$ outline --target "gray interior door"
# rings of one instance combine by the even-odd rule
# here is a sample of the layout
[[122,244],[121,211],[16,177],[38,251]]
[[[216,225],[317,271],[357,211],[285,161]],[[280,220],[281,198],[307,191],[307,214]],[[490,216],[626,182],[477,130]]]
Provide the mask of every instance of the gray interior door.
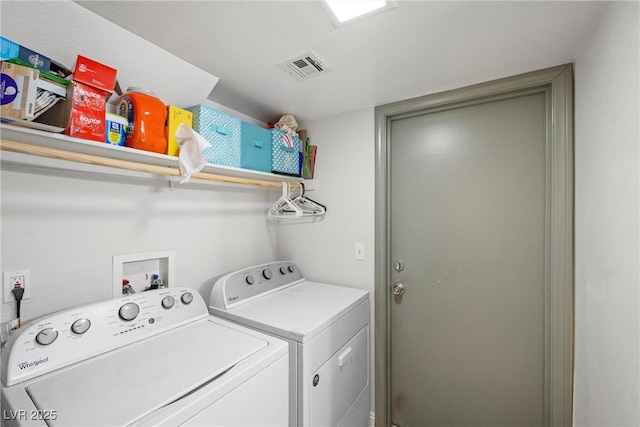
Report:
[[544,91],[434,111],[393,121],[390,128],[390,278],[404,286],[405,294],[392,297],[390,317],[390,398],[392,423],[399,426],[523,426],[544,425],[548,416],[545,404],[548,372],[548,350],[546,346],[545,260],[546,210],[547,111]]

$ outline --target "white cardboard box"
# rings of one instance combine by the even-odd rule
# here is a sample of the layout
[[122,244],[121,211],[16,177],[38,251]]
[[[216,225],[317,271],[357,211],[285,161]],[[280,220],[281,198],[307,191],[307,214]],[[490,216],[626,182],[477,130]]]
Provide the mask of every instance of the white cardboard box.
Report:
[[25,119],[29,120],[34,118],[35,110],[35,101],[37,94],[37,84],[39,76],[39,71],[35,69],[7,62],[2,62],[0,88],[0,111],[2,116],[20,119]]

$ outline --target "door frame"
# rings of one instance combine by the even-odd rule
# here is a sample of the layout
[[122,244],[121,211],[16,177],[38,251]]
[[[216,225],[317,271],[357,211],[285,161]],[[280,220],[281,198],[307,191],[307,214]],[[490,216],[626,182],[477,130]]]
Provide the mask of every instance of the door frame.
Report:
[[390,375],[391,357],[390,338],[391,310],[390,285],[391,281],[390,216],[390,168],[391,122],[399,119],[463,105],[471,105],[515,93],[531,91],[545,91],[548,111],[547,117],[547,136],[546,183],[547,219],[545,257],[545,301],[547,322],[545,326],[549,351],[545,358],[546,369],[545,388],[545,424],[556,427],[572,425],[573,405],[573,322],[574,292],[574,224],[573,217],[574,201],[573,80],[573,64],[567,64],[515,76],[375,107],[376,150],[375,155],[375,350],[375,426],[391,426],[391,386]]

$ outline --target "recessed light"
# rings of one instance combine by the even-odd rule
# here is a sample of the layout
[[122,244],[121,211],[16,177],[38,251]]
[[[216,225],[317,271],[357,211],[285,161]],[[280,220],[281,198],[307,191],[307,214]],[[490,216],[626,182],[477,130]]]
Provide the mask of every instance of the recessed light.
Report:
[[397,6],[397,2],[393,1],[375,0],[376,1],[358,0],[353,1],[349,0],[324,0],[330,11],[329,15],[334,26],[340,27],[346,24],[365,17],[391,9]]

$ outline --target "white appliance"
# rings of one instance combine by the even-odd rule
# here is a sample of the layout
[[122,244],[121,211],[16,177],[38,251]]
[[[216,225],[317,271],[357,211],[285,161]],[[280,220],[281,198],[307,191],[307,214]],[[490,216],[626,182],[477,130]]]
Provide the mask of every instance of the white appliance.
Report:
[[288,422],[288,354],[286,342],[210,315],[205,302],[197,292],[186,288],[168,288],[134,294],[62,311],[41,318],[20,329],[19,333],[12,336],[2,350],[2,426],[140,426],[144,425],[281,426]]
[[307,426],[368,426],[371,403],[369,373],[369,331],[370,301],[368,291],[310,281],[306,280],[298,266],[291,262],[274,262],[232,272],[220,278],[213,287],[209,307],[211,313],[284,339],[289,342],[290,357],[291,409],[290,425]]

